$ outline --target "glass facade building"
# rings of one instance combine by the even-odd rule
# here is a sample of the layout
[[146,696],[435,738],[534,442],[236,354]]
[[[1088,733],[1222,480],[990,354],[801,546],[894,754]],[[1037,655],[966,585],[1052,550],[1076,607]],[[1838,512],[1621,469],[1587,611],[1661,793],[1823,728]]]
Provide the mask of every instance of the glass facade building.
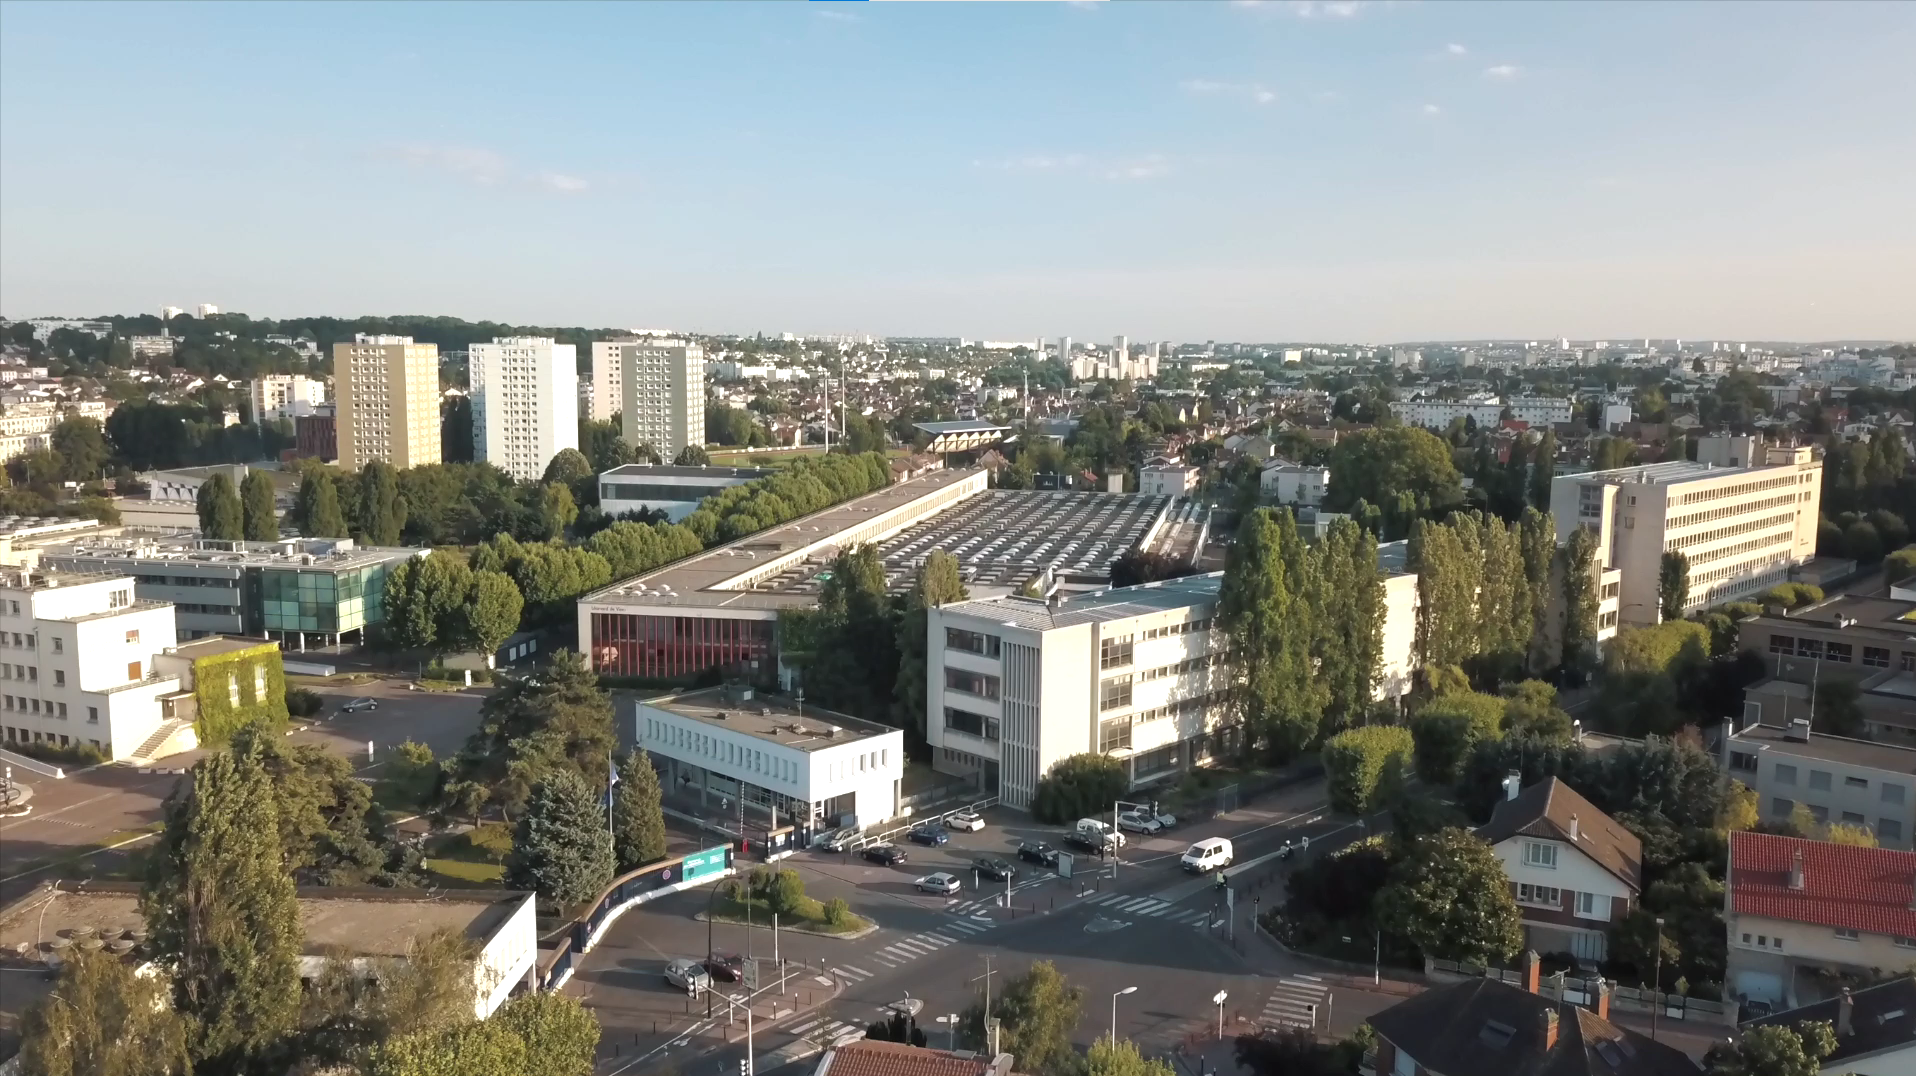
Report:
[[268,569],[262,573],[262,603],[263,627],[269,631],[343,634],[383,620],[382,601],[388,566],[383,563],[354,569],[328,571]]
[[769,662],[772,652],[776,621],[593,613],[591,628],[594,667],[604,674],[652,677],[675,677],[695,674],[716,666],[728,672],[750,670],[752,662]]

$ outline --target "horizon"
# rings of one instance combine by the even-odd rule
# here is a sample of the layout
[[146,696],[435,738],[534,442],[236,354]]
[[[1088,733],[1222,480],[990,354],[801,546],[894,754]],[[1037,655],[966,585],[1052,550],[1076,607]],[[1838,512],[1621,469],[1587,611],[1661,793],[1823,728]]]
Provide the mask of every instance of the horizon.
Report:
[[8,3],[0,48],[0,311],[11,319],[207,303],[260,318],[395,316],[311,311],[432,310],[468,320],[539,326],[672,326],[685,333],[1109,339],[1432,343],[1569,338],[1802,343],[1906,341],[1916,336],[1916,222],[1905,178],[1916,171],[1916,4],[1427,5],[1304,0],[1295,3],[930,5],[896,4],[349,6]]

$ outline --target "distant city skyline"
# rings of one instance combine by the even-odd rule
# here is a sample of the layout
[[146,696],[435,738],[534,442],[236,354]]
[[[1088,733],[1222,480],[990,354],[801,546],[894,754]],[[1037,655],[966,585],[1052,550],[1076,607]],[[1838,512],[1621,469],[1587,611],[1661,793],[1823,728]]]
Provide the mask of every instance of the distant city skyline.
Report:
[[83,317],[209,304],[258,317],[438,314],[521,325],[664,326],[696,333],[837,333],[994,338],[1392,342],[1494,339],[1621,339],[1619,325],[1659,339],[1818,342],[1916,337],[1916,71],[1916,4],[1411,4],[1305,1],[1225,4],[227,5],[5,3],[0,30],[0,315]]

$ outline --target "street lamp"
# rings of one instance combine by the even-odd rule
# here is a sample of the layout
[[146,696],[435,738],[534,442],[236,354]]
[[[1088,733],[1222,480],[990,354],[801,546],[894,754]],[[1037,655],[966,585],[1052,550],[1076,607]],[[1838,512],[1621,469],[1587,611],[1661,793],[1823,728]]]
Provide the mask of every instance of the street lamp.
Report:
[[1133,985],[1114,992],[1111,999],[1111,1019],[1110,1036],[1111,1040],[1115,1045],[1116,1039],[1117,998],[1122,995],[1128,995],[1136,992],[1138,987]]
[[1228,996],[1227,991],[1221,990],[1211,999],[1218,1009],[1218,1038],[1222,1040],[1224,1032],[1224,1022],[1223,1005]]
[[1652,1005],[1652,1041],[1656,1040],[1658,1024],[1658,1010],[1662,1007],[1660,971],[1661,957],[1661,943],[1663,939],[1664,918],[1656,917],[1654,921],[1656,926],[1655,953],[1655,977],[1653,982],[1651,999]]
[[936,1022],[948,1024],[948,1050],[955,1051],[955,1037],[956,1027],[960,1017],[956,1014],[936,1017]]

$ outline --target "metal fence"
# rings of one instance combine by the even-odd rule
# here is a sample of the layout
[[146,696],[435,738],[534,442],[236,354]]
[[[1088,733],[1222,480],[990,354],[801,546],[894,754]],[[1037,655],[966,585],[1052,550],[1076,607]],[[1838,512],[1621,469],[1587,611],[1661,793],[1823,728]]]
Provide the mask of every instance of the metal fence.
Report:
[[[542,959],[536,973],[539,989],[558,989],[574,971],[577,957],[589,951],[596,943],[600,932],[631,906],[671,892],[719,880],[736,872],[733,847],[727,845],[652,863],[620,876],[571,923],[557,946]],[[713,866],[709,857],[722,855],[722,865]],[[692,861],[695,874],[687,879],[687,862]]]
[[[1610,1005],[1613,1010],[1648,1014],[1660,1004],[1663,1018],[1735,1025],[1737,1005],[1610,982]],[[1542,995],[1581,1006],[1594,1006],[1600,980],[1575,976],[1559,971],[1539,978],[1538,992]],[[1489,968],[1449,961],[1427,959],[1424,964],[1427,976],[1442,981],[1472,978],[1496,978],[1503,982],[1522,987],[1526,985],[1523,969],[1507,968]]]

